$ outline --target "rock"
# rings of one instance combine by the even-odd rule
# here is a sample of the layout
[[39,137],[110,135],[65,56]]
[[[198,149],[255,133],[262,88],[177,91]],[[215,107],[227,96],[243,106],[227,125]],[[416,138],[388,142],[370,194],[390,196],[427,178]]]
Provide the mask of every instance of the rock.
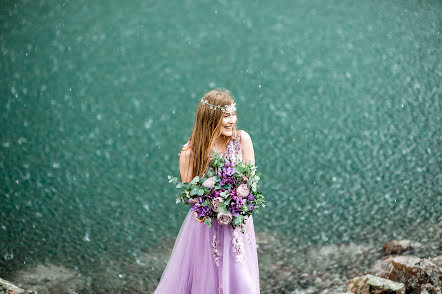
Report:
[[421,286],[421,288],[414,291],[410,294],[440,294],[441,292],[441,290],[434,287],[433,285],[429,284],[425,284]]
[[384,254],[400,254],[407,251],[414,250],[412,249],[423,247],[420,243],[405,239],[403,240],[393,240],[388,242],[384,244],[383,249]]
[[385,293],[392,294],[405,294],[405,284],[396,282],[386,279],[367,274],[368,275],[361,276],[351,279],[348,283],[348,291],[357,294],[381,294]]
[[434,258],[426,259],[410,256],[397,256],[393,257],[389,257],[380,262],[376,263],[370,270],[369,273],[384,278],[405,284],[407,293],[420,293],[424,290],[431,293],[432,289],[429,285],[440,291],[442,278],[442,267],[440,266],[442,262],[442,257],[439,256]]
[[70,269],[64,267],[51,264],[39,264],[35,267],[32,267],[18,272],[14,277],[14,281],[21,287],[38,291],[38,294],[50,294],[54,293],[61,294],[74,294],[86,287],[86,281],[82,278],[80,274]]
[[420,258],[411,256],[396,256],[394,257],[388,257],[381,261],[379,261],[372,266],[368,273],[377,276],[385,278],[388,278],[390,272],[393,268],[392,260],[393,262],[393,260],[398,263],[407,264],[410,266],[412,266],[420,262]]
[[12,283],[0,278],[0,293],[13,294],[37,294],[37,292],[35,291],[28,291],[20,288],[13,284]]

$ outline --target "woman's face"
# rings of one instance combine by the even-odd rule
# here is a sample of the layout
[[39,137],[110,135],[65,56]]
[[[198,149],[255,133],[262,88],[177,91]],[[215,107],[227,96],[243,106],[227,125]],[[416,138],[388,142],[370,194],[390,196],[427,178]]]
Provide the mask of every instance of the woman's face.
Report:
[[225,136],[229,137],[233,135],[233,125],[234,127],[237,121],[237,117],[236,112],[232,112],[234,113],[223,113],[222,120],[221,134]]

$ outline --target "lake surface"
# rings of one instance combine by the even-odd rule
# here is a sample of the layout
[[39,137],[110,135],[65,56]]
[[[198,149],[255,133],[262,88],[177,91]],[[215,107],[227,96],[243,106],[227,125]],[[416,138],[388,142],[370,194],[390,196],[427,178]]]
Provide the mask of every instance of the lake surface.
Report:
[[[390,239],[409,238],[434,246],[441,238],[442,184],[442,99],[442,1],[264,1],[242,2],[220,1],[42,1],[3,1],[0,7],[1,112],[0,121],[0,277],[20,282],[20,274],[42,264],[54,264],[88,277],[83,287],[94,293],[134,289],[126,279],[133,273],[146,278],[138,289],[153,289],[166,263],[165,257],[150,267],[139,258],[173,241],[187,212],[187,208],[175,205],[175,189],[167,180],[168,175],[178,175],[178,152],[189,136],[193,126],[195,111],[201,97],[213,87],[225,87],[235,95],[238,112],[238,128],[246,130],[253,140],[257,167],[263,173],[262,186],[269,205],[254,218],[255,230],[263,236],[271,232],[293,249],[292,253],[301,259],[305,248],[348,243],[381,245]],[[264,255],[260,267],[268,266]]]

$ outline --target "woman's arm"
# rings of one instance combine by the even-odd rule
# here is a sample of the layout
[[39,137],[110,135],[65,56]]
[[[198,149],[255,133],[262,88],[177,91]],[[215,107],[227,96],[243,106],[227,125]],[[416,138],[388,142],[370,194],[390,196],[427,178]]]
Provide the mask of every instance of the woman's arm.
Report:
[[241,131],[241,143],[243,158],[246,164],[247,163],[252,162],[252,163],[254,166],[255,162],[254,152],[252,140],[250,136],[246,131],[242,130]]
[[[181,181],[184,183],[186,182],[190,182],[192,180],[193,164],[193,157],[192,150],[189,148],[185,150],[183,149],[179,155],[180,155],[179,161],[179,165]],[[188,193],[190,193],[186,190],[187,195],[189,197]]]

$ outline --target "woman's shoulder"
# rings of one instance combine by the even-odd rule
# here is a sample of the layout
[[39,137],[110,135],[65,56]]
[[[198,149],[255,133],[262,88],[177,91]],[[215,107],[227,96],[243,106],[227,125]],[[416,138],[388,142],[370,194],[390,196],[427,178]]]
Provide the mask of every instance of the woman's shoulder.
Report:
[[188,141],[182,146],[181,151],[178,155],[179,156],[189,157],[191,154],[192,150],[191,146],[190,141]]
[[251,142],[251,138],[249,134],[244,130],[237,130],[237,136],[239,140],[240,138],[241,143],[250,142]]

